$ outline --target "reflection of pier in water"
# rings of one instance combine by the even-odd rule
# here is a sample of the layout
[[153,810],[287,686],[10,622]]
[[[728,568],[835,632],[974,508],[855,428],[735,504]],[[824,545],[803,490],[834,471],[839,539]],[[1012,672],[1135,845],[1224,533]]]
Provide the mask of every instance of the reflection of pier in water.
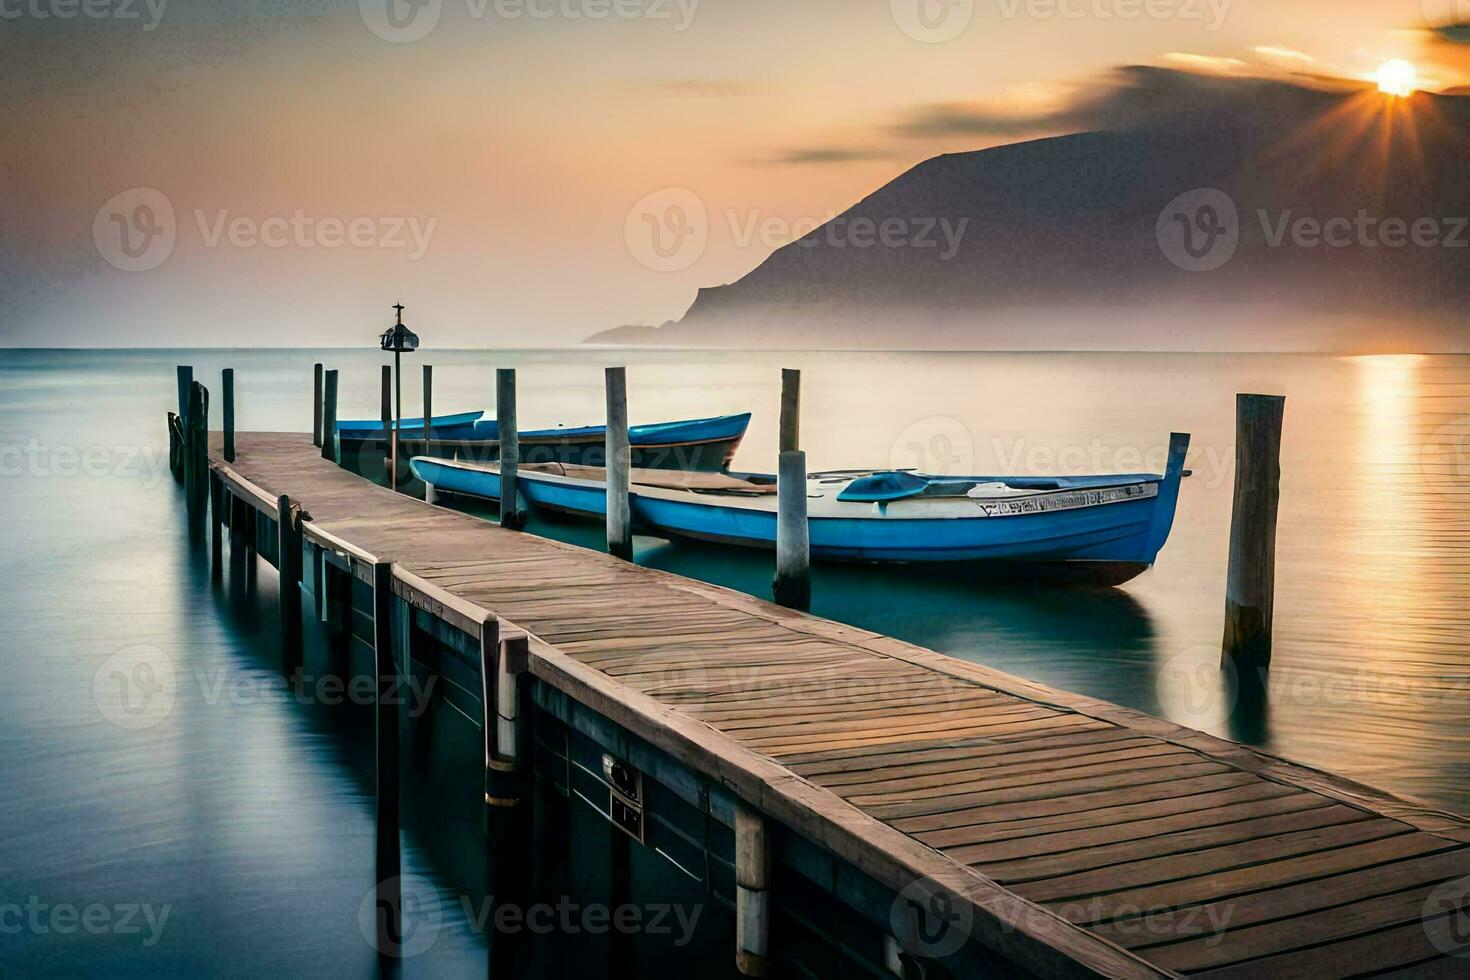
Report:
[[[481,783],[479,763],[463,768],[440,751],[441,731],[495,731],[498,695],[525,691],[521,729],[486,736],[495,774],[506,768],[502,738],[528,748],[488,789],[524,798],[515,815],[492,812],[492,861],[503,875],[554,890],[595,847],[613,880],[630,881],[662,861],[693,900],[729,907],[715,933],[773,961],[773,972],[833,975],[856,965],[877,974],[906,960],[969,976],[1006,959],[1039,973],[1157,976],[1236,964],[1244,972],[1378,970],[1442,960],[1446,951],[1423,909],[1439,883],[1470,871],[1467,823],[1117,706],[1043,687],[878,635],[426,505],[377,487],[322,460],[307,435],[245,434],[235,462],[210,461],[232,524],[251,528],[262,556],[275,563],[277,495],[289,494],[302,511],[303,590],[328,617],[372,638],[374,598],[392,614],[387,636],[398,666],[441,681],[412,758]],[[538,868],[516,867],[534,832],[567,836],[569,860]],[[392,564],[391,595],[373,593],[367,555]],[[543,777],[526,791],[526,768]]]

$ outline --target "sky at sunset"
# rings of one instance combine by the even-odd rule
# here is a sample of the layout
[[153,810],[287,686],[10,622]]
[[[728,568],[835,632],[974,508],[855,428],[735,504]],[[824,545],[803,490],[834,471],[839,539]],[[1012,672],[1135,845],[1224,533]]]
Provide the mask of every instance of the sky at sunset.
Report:
[[[3,346],[323,345],[364,343],[387,324],[395,300],[408,304],[407,319],[431,346],[550,346],[575,342],[604,328],[680,317],[700,287],[736,280],[779,247],[927,157],[1069,130],[1068,110],[1107,89],[1117,67],[1142,63],[1204,72],[1370,78],[1386,60],[1407,59],[1430,90],[1470,85],[1470,46],[1434,43],[1427,26],[1470,14],[1470,1],[1372,0],[603,0],[364,0],[364,4],[205,3],[170,0],[0,0],[0,75],[5,89],[0,146]],[[668,201],[684,202],[683,219],[703,223],[704,247],[672,264],[647,246],[648,221],[669,220]]]

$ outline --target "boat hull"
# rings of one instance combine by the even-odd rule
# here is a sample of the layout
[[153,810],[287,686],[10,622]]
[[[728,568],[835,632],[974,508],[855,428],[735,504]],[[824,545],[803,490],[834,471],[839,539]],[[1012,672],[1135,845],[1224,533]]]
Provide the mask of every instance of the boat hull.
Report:
[[[815,559],[880,563],[980,563],[1000,575],[1059,577],[1104,584],[1124,582],[1150,567],[1172,528],[1187,443],[1180,443],[1171,454],[1165,474],[1092,478],[1082,485],[1028,498],[1043,501],[1031,512],[1020,506],[986,514],[980,503],[964,498],[929,499],[856,505],[836,500],[836,491],[824,492],[821,481],[810,482],[808,527],[811,553]],[[629,495],[634,529],[646,534],[766,549],[775,548],[777,517],[773,495],[729,499],[731,495],[635,485]],[[523,505],[589,519],[602,519],[606,512],[605,486],[601,481],[522,470],[518,483]],[[414,459],[414,472],[440,490],[499,499],[499,478],[492,467],[468,468],[444,461]]]

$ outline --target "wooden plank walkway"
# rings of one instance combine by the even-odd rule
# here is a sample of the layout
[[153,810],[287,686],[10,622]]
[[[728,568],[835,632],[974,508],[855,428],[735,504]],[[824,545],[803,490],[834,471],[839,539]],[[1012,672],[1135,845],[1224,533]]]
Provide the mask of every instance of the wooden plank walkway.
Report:
[[558,542],[500,529],[490,523],[391,493],[322,460],[306,434],[241,433],[235,463],[221,462],[216,438],[210,464],[235,491],[273,514],[277,494],[289,494],[309,517],[303,532],[317,542],[345,541],[395,565],[395,591],[463,628],[488,612],[531,634],[531,670],[538,677],[731,788],[747,802],[897,890],[924,876],[968,902],[975,939],[1036,972],[1051,975],[1166,976],[1218,971],[1219,976],[1363,974],[1401,970],[1449,975],[1465,962],[1444,957],[1422,916],[1434,887],[1470,872],[1470,822],[1117,706],[1052,689],[889,638]]

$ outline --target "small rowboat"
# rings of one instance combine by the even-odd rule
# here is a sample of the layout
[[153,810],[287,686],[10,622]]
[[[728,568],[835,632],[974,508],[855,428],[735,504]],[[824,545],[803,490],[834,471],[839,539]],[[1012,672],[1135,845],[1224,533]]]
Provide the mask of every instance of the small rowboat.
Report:
[[[628,429],[633,465],[640,468],[716,472],[727,468],[742,440],[751,418],[749,412],[708,418],[632,426]],[[425,443],[423,419],[404,419],[400,429],[400,458],[417,455],[481,462],[498,461],[500,452],[500,435],[497,421],[482,419],[482,411],[432,419],[429,443]],[[520,431],[519,436],[520,459],[524,465],[551,463],[601,467],[605,461],[605,425]],[[387,431],[379,422],[339,422],[338,430],[343,459],[369,448],[379,454]]]
[[[903,471],[850,471],[813,473],[806,480],[811,554],[816,558],[870,562],[983,562],[1038,575],[1067,577],[1118,585],[1152,566],[1172,527],[1189,437],[1177,436],[1171,441],[1165,473],[1061,477],[938,477]],[[770,476],[633,471],[630,500],[634,529],[653,536],[706,540],[751,547],[775,547],[777,499],[775,479]],[[604,472],[596,468],[552,464],[519,468],[519,493],[531,507],[582,517],[603,518],[606,510]],[[493,464],[415,457],[411,470],[437,491],[500,499],[499,471]]]

